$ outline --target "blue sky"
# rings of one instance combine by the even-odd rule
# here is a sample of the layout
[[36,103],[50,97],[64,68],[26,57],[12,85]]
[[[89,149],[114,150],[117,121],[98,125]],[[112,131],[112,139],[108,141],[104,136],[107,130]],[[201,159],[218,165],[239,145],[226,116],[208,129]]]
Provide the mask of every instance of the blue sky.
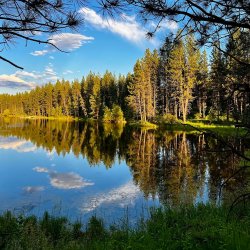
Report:
[[27,44],[23,41],[19,40],[9,48],[1,53],[1,55],[23,67],[25,70],[20,70],[0,60],[0,93],[14,93],[32,89],[36,86],[42,85],[48,82],[54,83],[57,79],[65,79],[72,80],[76,78],[80,79],[90,71],[103,74],[107,69],[117,74],[125,74],[132,71],[134,64],[137,59],[142,57],[146,48],[150,48],[151,50],[159,48],[167,33],[176,31],[178,27],[176,23],[167,21],[163,22],[155,38],[147,40],[145,35],[147,31],[154,28],[155,22],[148,23],[146,27],[139,22],[135,16],[122,15],[119,19],[104,18],[93,9],[83,8],[78,11],[85,21],[84,25],[76,32],[66,30],[48,37],[38,33],[35,38],[42,39],[51,39],[51,42],[61,49],[69,53],[64,53],[56,50],[51,46],[32,43]]

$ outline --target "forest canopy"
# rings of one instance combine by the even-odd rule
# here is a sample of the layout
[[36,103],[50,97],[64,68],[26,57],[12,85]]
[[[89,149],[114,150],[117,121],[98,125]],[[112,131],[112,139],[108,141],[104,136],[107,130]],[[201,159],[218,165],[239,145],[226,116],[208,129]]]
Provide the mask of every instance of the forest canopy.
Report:
[[[71,82],[64,80],[58,80],[54,85],[49,83],[44,86],[37,87],[31,91],[14,95],[4,94],[0,95],[0,114],[5,115],[13,114],[18,115],[47,116],[67,116],[98,119],[104,116],[106,110],[105,120],[109,111],[118,106],[127,119],[135,119],[143,121],[155,121],[158,116],[171,115],[177,119],[181,119],[185,122],[189,116],[201,119],[218,120],[222,119],[249,122],[250,113],[250,74],[248,66],[239,63],[226,54],[221,52],[219,41],[213,48],[210,62],[205,50],[201,50],[194,35],[190,34],[179,40],[167,38],[160,50],[151,52],[148,48],[144,56],[135,63],[133,72],[125,76],[121,75],[117,76],[108,71],[102,75],[90,72],[84,79]],[[237,28],[234,33],[227,40],[225,48],[227,52],[249,63],[250,38],[249,33]]]

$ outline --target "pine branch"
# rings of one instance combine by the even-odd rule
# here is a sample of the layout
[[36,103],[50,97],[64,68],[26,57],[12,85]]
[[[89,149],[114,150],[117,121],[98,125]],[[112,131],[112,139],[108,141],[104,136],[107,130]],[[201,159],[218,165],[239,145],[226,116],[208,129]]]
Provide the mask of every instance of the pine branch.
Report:
[[24,68],[19,66],[11,61],[1,56],[0,55],[0,60],[2,60],[6,62],[19,69],[23,70]]

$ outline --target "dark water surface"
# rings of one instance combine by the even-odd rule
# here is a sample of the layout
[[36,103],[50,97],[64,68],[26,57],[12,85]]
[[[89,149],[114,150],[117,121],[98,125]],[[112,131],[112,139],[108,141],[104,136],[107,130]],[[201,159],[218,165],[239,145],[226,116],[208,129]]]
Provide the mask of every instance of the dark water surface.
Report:
[[[108,125],[102,126],[95,123],[86,123],[45,120],[1,119],[0,126],[0,212],[8,209],[17,213],[33,214],[41,216],[45,210],[57,215],[66,215],[73,219],[81,218],[85,220],[94,214],[103,217],[108,223],[128,215],[133,220],[142,215],[146,216],[149,207],[164,204],[175,206],[182,204],[195,204],[199,202],[219,202],[219,192],[221,183],[233,174],[240,162],[238,158],[229,151],[222,153],[224,147],[218,140],[200,134],[194,133],[133,129],[129,127]],[[231,180],[222,192],[222,198],[224,202],[233,196],[235,189],[240,189],[246,185],[246,176],[242,174]],[[237,145],[241,146],[241,142],[237,141]]]

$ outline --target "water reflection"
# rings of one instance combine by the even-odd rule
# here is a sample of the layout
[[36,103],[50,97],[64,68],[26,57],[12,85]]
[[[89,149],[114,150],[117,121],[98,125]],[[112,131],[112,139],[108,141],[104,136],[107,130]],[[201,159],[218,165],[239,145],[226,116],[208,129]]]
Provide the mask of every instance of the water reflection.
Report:
[[134,185],[132,181],[129,181],[129,182],[115,189],[113,189],[107,193],[101,193],[96,196],[91,198],[87,200],[82,204],[81,209],[83,211],[92,211],[97,208],[101,206],[103,204],[110,204],[114,203],[123,208],[124,208],[135,203],[134,202],[138,197],[140,193],[140,189],[135,185]]
[[[64,157],[73,155],[75,159],[79,159],[78,163],[85,164],[84,158],[88,165],[83,169],[84,173],[79,173],[70,168],[56,169],[56,164],[51,162],[50,167],[32,166],[33,171],[40,177],[45,176],[49,179],[51,187],[60,190],[78,190],[82,192],[87,188],[89,193],[78,197],[79,201],[76,206],[82,211],[92,211],[101,206],[115,203],[122,207],[130,205],[143,193],[145,199],[159,200],[163,204],[175,206],[181,203],[187,204],[200,202],[217,201],[221,182],[233,174],[239,164],[239,159],[222,144],[217,140],[203,134],[179,132],[144,130],[118,125],[107,124],[102,126],[97,123],[62,122],[47,120],[25,120],[11,119],[7,120],[0,119],[0,149],[5,150],[13,149],[20,153],[37,151],[42,148],[49,154],[53,154]],[[223,193],[225,201],[230,196],[235,188],[240,188],[245,185],[247,176],[242,174],[231,180]],[[122,170],[114,170],[114,176],[106,174],[112,169],[125,161],[131,176],[124,178]],[[26,185],[22,190],[30,194],[42,192],[46,189],[40,185]],[[97,171],[102,164],[107,168],[106,173]],[[240,140],[236,143],[240,150],[245,150]],[[71,159],[63,162],[70,165],[73,160]],[[66,199],[70,200],[70,193]],[[54,158],[50,156],[50,161]]]
[[88,186],[94,185],[94,183],[83,180],[83,178],[77,174],[75,173],[69,172],[71,173],[62,173],[52,172],[49,174],[50,180],[50,182],[53,187],[60,189],[77,189],[82,188]]
[[42,186],[27,186],[23,188],[23,189],[26,194],[30,194],[43,191],[46,189]]
[[36,167],[32,169],[39,173],[48,173],[50,181],[50,184],[54,187],[60,189],[77,189],[82,188],[88,186],[94,185],[94,183],[84,180],[81,176],[76,173],[71,172],[69,173],[59,173],[55,171],[48,171],[50,170],[44,167]]
[[40,173],[48,173],[49,171],[49,169],[44,167],[40,167],[36,166],[38,167],[33,168],[34,171]]
[[36,147],[31,143],[25,140],[19,140],[18,138],[14,137],[10,137],[6,138],[4,137],[0,137],[0,149],[4,149],[8,150],[9,149],[16,150],[18,152],[32,152],[36,150]]

